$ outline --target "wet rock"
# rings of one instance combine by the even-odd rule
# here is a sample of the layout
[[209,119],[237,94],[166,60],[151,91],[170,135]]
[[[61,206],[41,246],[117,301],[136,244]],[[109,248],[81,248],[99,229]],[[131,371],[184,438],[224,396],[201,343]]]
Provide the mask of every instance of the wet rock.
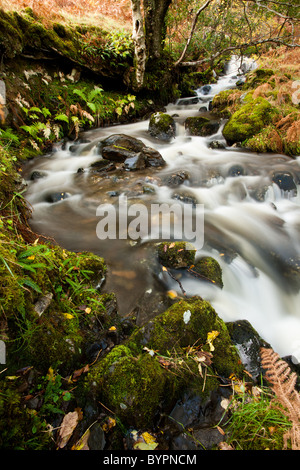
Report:
[[185,120],[184,125],[187,132],[191,135],[196,136],[200,136],[203,126],[209,124],[210,120],[208,118],[201,116],[195,116],[193,117],[189,117]]
[[206,137],[217,133],[220,126],[220,122],[215,120],[212,120],[207,123],[203,125],[200,131],[200,136]]
[[[130,170],[135,170],[147,167],[160,167],[165,165],[166,163],[160,153],[156,150],[146,146],[141,140],[122,134],[115,134],[102,141],[102,156],[104,160],[117,163],[124,163],[126,168]],[[101,164],[99,161],[100,169],[99,171],[104,171],[101,168]]]
[[144,155],[140,152],[138,152],[138,153],[126,159],[124,163],[124,166],[126,170],[131,170],[131,171],[143,169],[146,167],[146,164]]
[[132,158],[137,154],[133,151],[129,150],[115,146],[111,145],[112,146],[104,146],[102,150],[102,154],[103,158],[109,161],[111,161],[119,163],[124,163],[128,158]]
[[90,431],[88,441],[88,446],[89,450],[103,450],[105,446],[106,443],[105,434],[100,423],[95,423],[90,429]]
[[147,167],[162,167],[166,165],[166,162],[158,151],[149,147],[145,147],[143,150],[143,154],[145,158],[146,166]]
[[274,172],[272,176],[272,182],[276,184],[281,189],[285,191],[292,191],[297,189],[296,186],[294,179],[291,173],[287,172]]
[[65,192],[60,192],[56,193],[53,193],[46,196],[45,201],[51,203],[56,203],[69,197],[70,197],[70,194]]
[[227,147],[224,145],[225,144],[219,141],[215,140],[209,143],[208,147],[212,149],[224,149]]
[[260,348],[265,347],[269,348],[271,346],[262,339],[256,331],[247,320],[241,320],[239,321],[226,323],[230,336],[239,353],[241,361],[245,368],[251,375],[253,380],[259,382],[261,374],[263,374],[263,370],[261,366]]
[[170,187],[176,187],[180,185],[184,184],[185,181],[189,179],[189,174],[184,170],[183,170],[179,172],[171,175],[167,177],[166,182],[166,184]]
[[245,171],[243,167],[242,166],[237,164],[238,165],[233,165],[228,171],[228,176],[231,177],[241,176],[245,175]]
[[168,142],[175,137],[176,133],[176,125],[173,117],[165,113],[161,112],[158,112],[151,115],[149,123],[149,127],[148,130],[151,136],[157,139]]
[[199,89],[199,92],[204,95],[208,95],[211,91],[212,89],[211,85],[205,85],[203,86]]
[[46,174],[48,173],[40,171],[36,170],[32,172],[30,178],[31,181],[34,181],[39,179],[44,178],[48,175]]
[[199,259],[192,268],[192,272],[197,276],[198,274],[201,279],[205,279],[211,282],[221,288],[223,288],[222,274],[222,270],[220,265],[217,260],[210,256],[206,256]]
[[[178,401],[170,414],[170,420],[174,422],[170,448],[172,450],[181,450],[204,449],[209,450],[218,446],[218,444],[224,440],[224,435],[222,435],[216,427],[216,425],[222,425],[221,422],[226,420],[226,408],[228,401],[228,392],[217,389],[210,393],[208,397],[204,397],[200,395],[194,395],[189,392],[185,393],[182,399]],[[182,428],[187,431],[182,433]],[[177,434],[175,429],[177,426]]]
[[196,207],[197,203],[197,199],[195,197],[188,194],[183,194],[175,193],[174,195],[173,193],[172,199],[178,200],[183,203],[186,204],[190,204],[194,207]]

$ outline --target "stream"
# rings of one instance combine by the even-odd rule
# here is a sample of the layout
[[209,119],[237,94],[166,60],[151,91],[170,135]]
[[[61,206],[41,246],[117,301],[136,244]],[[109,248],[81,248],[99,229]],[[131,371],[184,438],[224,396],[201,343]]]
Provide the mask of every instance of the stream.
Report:
[[[149,121],[96,129],[84,133],[86,142],[58,144],[52,153],[35,159],[24,168],[24,177],[28,183],[26,198],[32,208],[31,228],[37,233],[52,237],[63,247],[72,251],[90,251],[104,257],[109,267],[103,290],[116,293],[120,314],[127,315],[142,301],[144,310],[139,320],[141,324],[153,315],[153,302],[157,304],[156,295],[165,295],[166,291],[173,290],[182,295],[179,283],[162,271],[155,259],[153,245],[149,240],[117,239],[100,240],[95,232],[98,223],[97,208],[104,204],[118,206],[120,199],[126,197],[128,204],[143,204],[149,209],[151,205],[164,203],[185,205],[190,202],[204,214],[204,240],[196,240],[197,257],[211,255],[220,263],[223,273],[223,288],[201,280],[183,275],[181,282],[187,296],[198,295],[209,301],[224,321],[248,320],[261,336],[281,357],[292,355],[295,363],[300,362],[300,277],[300,157],[293,159],[279,154],[258,154],[227,146],[222,136],[223,121],[214,134],[207,137],[188,136],[183,125],[186,118],[192,116],[208,116],[214,118],[209,108],[209,102],[216,93],[235,86],[240,77],[239,63],[233,58],[229,64],[226,74],[210,87],[197,90],[197,97],[181,99],[167,106],[166,112],[175,118],[177,136],[169,142],[163,142],[150,136],[148,131]],[[113,134],[125,134],[139,139],[147,146],[159,151],[167,164],[162,168],[148,168],[135,171],[120,170],[103,174],[91,171],[91,165],[99,160],[99,142]],[[272,178],[276,172],[278,179]]]

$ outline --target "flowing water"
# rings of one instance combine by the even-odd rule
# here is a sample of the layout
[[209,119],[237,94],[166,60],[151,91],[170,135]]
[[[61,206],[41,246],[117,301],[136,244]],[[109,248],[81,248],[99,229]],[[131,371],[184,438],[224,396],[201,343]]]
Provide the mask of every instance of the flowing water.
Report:
[[[191,201],[204,209],[204,244],[197,246],[197,256],[210,255],[219,261],[223,271],[223,288],[194,278],[183,276],[181,282],[187,295],[199,295],[210,302],[224,321],[248,320],[264,339],[282,356],[293,355],[295,362],[300,361],[299,269],[300,265],[300,177],[299,158],[291,159],[283,155],[251,153],[237,148],[211,148],[211,143],[217,141],[225,144],[222,135],[223,121],[215,134],[209,137],[193,137],[186,135],[184,124],[186,117],[200,115],[212,117],[207,105],[215,93],[235,86],[239,72],[237,62],[232,59],[226,75],[210,88],[197,90],[197,99],[182,99],[166,108],[176,121],[176,137],[169,144],[153,138],[148,133],[148,121],[93,130],[84,134],[90,142],[74,146],[70,143],[65,146],[60,145],[49,155],[36,159],[27,166],[24,175],[28,182],[27,199],[33,209],[31,225],[36,232],[54,238],[61,246],[74,251],[91,251],[105,257],[109,267],[104,289],[116,292],[120,313],[125,315],[133,310],[138,303],[152,295],[155,303],[155,292],[173,289],[182,294],[179,283],[163,273],[155,262],[151,243],[129,240],[99,240],[96,234],[96,227],[99,220],[95,213],[99,204],[118,204],[120,197],[126,196],[128,203],[143,203],[149,208],[154,203],[184,204]],[[90,171],[90,165],[99,160],[97,143],[109,135],[121,133],[140,139],[148,146],[158,150],[168,164],[162,169],[149,168],[137,171],[119,171],[102,175]],[[292,174],[293,185],[284,190],[271,180],[273,171]],[[176,179],[170,185],[170,177],[181,172],[188,176],[179,185]],[[153,305],[147,299],[144,320],[151,317]],[[43,177],[31,178],[34,171],[43,172]],[[55,202],[50,198],[57,193],[59,201]]]

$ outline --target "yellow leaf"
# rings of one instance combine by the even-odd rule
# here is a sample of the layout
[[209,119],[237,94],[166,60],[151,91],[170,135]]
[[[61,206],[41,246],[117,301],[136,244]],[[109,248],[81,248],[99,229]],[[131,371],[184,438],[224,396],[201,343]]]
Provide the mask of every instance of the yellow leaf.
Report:
[[113,326],[109,328],[109,331],[115,331],[118,329],[114,326]]
[[65,318],[70,319],[74,318],[74,316],[72,314],[68,313],[64,313]]
[[172,299],[174,299],[178,296],[177,295],[176,291],[172,290],[170,290],[167,292],[167,296]]
[[167,268],[164,266],[162,266],[162,269],[163,271],[167,271]]
[[213,344],[212,344],[214,340],[219,334],[219,332],[217,331],[210,331],[212,332],[208,332],[207,337],[207,343],[209,344],[210,350],[210,351],[214,351],[215,348],[214,348]]
[[51,366],[48,370],[48,372],[46,376],[46,377],[49,381],[52,380],[52,382],[55,378],[54,375],[54,371],[52,367]]
[[155,442],[155,437],[153,437],[150,433],[146,432],[142,433],[142,436],[144,440],[147,444]]
[[81,437],[79,441],[74,445],[72,446],[71,450],[89,450],[88,444],[88,440],[90,435],[90,430],[88,429]]
[[106,432],[110,431],[112,428],[116,426],[116,420],[113,418],[109,417],[107,423],[105,423],[102,427],[103,431]]
[[90,312],[91,314],[91,308],[87,307],[85,310],[85,313],[89,314]]

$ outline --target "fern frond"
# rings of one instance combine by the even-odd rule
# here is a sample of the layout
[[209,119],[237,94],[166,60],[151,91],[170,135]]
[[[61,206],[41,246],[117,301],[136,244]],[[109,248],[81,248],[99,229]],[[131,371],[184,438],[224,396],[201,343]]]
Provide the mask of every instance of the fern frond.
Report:
[[293,450],[300,450],[300,396],[295,387],[297,379],[297,374],[291,370],[287,363],[280,358],[280,356],[271,349],[261,348],[261,359],[262,367],[266,370],[265,377],[270,383],[277,399],[284,409],[282,410],[291,422],[292,423],[292,427],[285,436],[285,443],[290,439]]

